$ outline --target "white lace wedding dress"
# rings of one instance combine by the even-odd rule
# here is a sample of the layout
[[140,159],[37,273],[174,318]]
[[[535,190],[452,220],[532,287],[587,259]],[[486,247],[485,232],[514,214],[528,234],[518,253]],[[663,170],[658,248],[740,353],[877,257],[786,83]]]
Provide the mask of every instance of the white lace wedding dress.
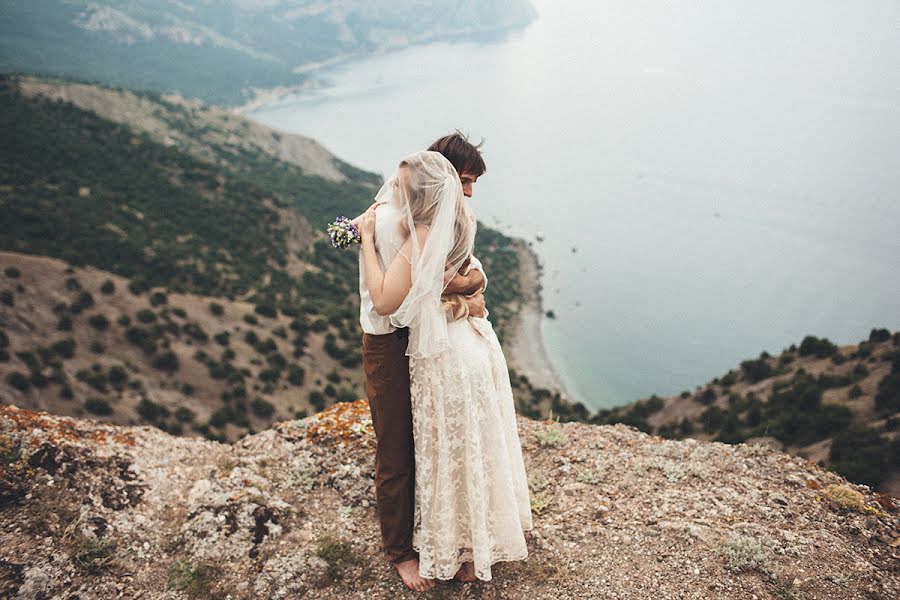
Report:
[[493,328],[487,318],[470,318],[448,323],[449,348],[430,358],[410,358],[411,392],[415,449],[415,508],[413,546],[419,552],[420,574],[427,578],[451,579],[465,560],[474,562],[476,576],[482,580],[491,580],[491,565],[499,561],[522,560],[528,555],[523,532],[532,528],[529,494],[506,361]]

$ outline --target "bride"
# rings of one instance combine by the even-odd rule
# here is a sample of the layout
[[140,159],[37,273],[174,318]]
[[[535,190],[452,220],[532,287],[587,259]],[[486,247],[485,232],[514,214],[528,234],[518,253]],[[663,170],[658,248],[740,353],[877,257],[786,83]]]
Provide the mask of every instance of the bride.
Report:
[[[395,327],[409,327],[408,348],[415,451],[415,504],[413,546],[418,553],[421,577],[491,580],[491,566],[498,561],[522,560],[528,555],[524,535],[532,526],[529,496],[507,367],[499,342],[489,320],[468,316],[464,303],[442,302],[441,294],[451,277],[470,259],[477,225],[463,195],[458,173],[442,154],[424,150],[404,158],[393,176],[383,185],[376,202],[359,220],[367,289],[379,314],[390,315]],[[394,203],[401,217],[402,237],[388,241],[400,250],[394,260],[383,269],[375,250],[375,211],[382,202]]]

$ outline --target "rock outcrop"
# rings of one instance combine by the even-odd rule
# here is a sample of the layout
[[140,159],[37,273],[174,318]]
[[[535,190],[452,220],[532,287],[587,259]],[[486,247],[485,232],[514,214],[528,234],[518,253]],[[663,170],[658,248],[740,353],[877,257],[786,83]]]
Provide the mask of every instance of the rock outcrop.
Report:
[[[277,423],[273,428],[229,444],[171,436],[153,427],[121,427],[0,405],[0,596],[11,598],[413,598],[381,557],[372,478],[374,439],[366,401],[341,404],[307,419]],[[528,535],[530,555],[527,561],[498,565],[492,583],[442,583],[429,598],[896,598],[900,593],[900,517],[893,499],[850,483],[808,461],[760,446],[664,440],[624,425],[598,426],[519,419],[529,479],[536,528]]]

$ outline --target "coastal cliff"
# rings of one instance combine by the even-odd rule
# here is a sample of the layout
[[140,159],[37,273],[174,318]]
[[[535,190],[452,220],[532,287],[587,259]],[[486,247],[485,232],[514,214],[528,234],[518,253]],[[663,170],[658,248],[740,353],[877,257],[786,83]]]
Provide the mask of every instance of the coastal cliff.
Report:
[[[89,599],[128,598],[413,598],[381,557],[373,491],[373,434],[365,401],[340,404],[307,419],[282,422],[231,444],[172,436],[153,427],[121,427],[1,406],[0,417],[0,597],[26,599],[58,597]],[[537,421],[519,417],[519,430],[528,473],[535,527],[528,535],[529,559],[497,566],[493,582],[442,584],[425,598],[602,598],[799,598],[886,599],[900,596],[900,516],[893,501],[804,460],[762,446],[662,439],[623,425],[605,426]]]
[[40,2],[6,2],[0,24],[0,71],[42,73],[164,93],[175,93],[221,105],[234,106],[244,104],[274,88],[283,91],[316,85],[309,73],[320,66],[436,40],[457,40],[496,35],[528,25],[537,15],[528,0],[439,0],[425,4],[411,0],[374,3],[362,0],[269,0],[264,2],[183,0],[176,2],[153,0],[135,3],[102,0],[86,2],[47,0]]

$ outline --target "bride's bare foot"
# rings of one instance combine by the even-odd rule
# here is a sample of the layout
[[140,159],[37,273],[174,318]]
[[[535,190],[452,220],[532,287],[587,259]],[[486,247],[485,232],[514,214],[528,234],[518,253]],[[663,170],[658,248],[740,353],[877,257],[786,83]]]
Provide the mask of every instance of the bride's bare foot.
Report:
[[456,579],[462,582],[472,582],[476,580],[474,569],[474,564],[471,562],[464,562],[456,573],[455,578]]
[[434,580],[421,577],[419,573],[419,563],[417,559],[412,559],[394,564],[405,585],[411,590],[418,592],[424,592],[431,589],[436,585]]

